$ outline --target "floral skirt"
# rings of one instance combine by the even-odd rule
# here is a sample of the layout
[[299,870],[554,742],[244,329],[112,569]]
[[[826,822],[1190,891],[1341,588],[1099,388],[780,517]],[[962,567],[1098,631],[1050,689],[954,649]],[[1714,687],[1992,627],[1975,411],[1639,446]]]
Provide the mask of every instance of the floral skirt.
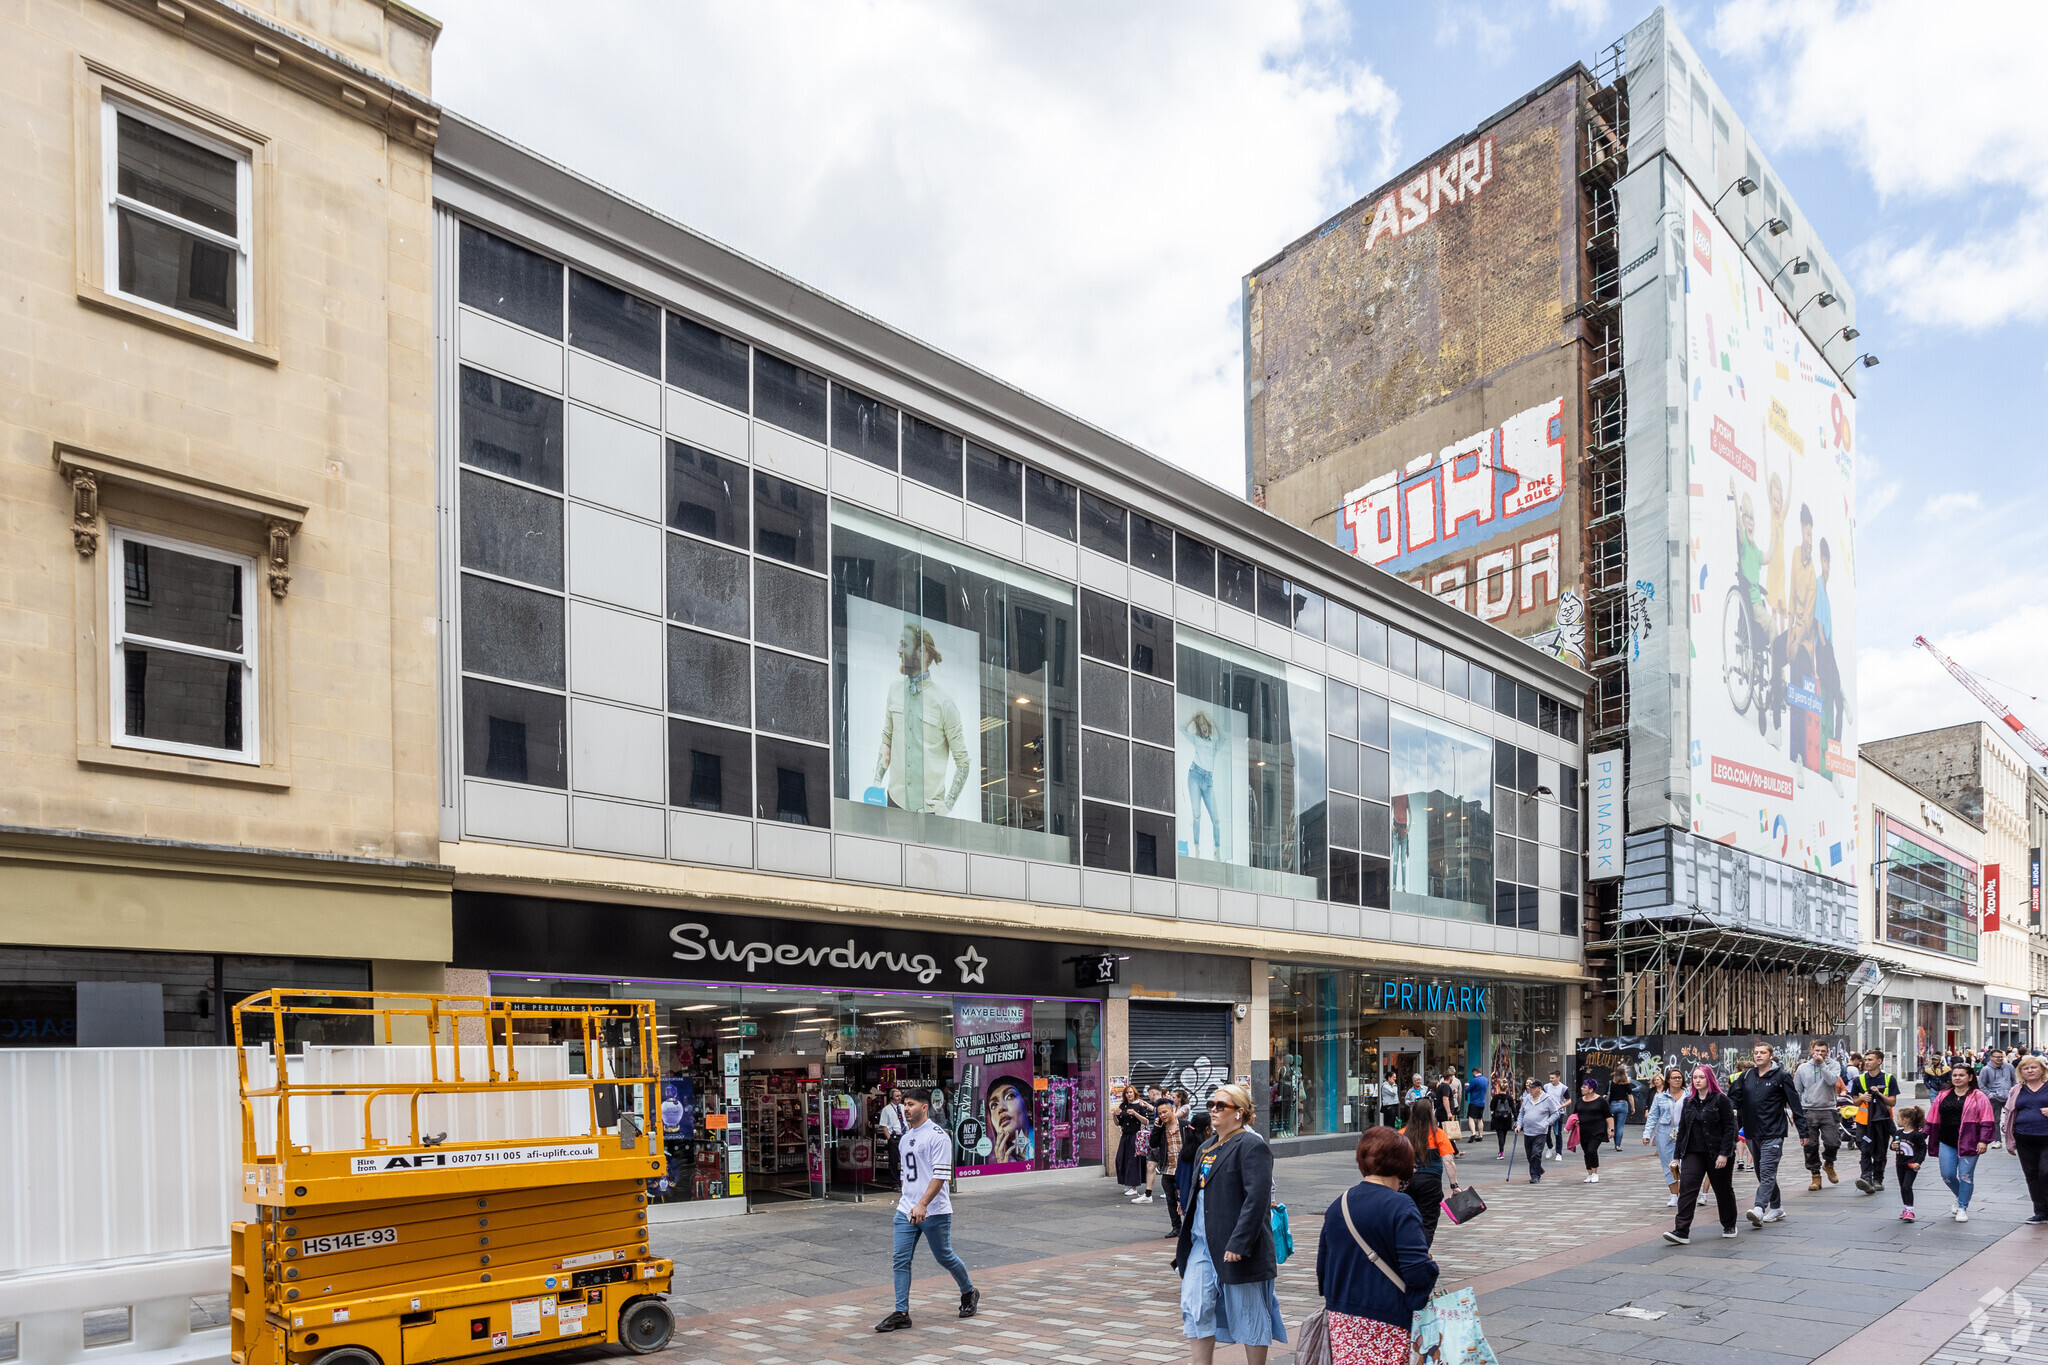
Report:
[[1374,1319],[1328,1311],[1325,1319],[1329,1336],[1332,1365],[1408,1365],[1410,1358],[1410,1335],[1408,1331]]

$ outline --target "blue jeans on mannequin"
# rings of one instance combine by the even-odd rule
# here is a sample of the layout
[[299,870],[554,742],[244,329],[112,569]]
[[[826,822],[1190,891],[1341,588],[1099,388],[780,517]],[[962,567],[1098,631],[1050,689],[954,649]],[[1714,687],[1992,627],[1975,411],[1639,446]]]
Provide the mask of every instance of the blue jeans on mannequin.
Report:
[[1943,1144],[1939,1148],[1938,1156],[1941,1179],[1954,1195],[1960,1208],[1968,1210],[1974,1187],[1974,1173],[1981,1153],[1962,1156],[1955,1147]]
[[950,1273],[963,1295],[974,1288],[967,1268],[952,1248],[950,1238],[951,1214],[928,1215],[919,1223],[913,1223],[900,1209],[894,1216],[893,1267],[896,1311],[908,1313],[912,1274],[912,1259],[920,1235],[926,1239],[935,1260]]
[[1190,856],[1199,854],[1201,816],[1203,808],[1207,809],[1212,831],[1212,844],[1220,858],[1221,834],[1214,793],[1214,780],[1212,771],[1197,764],[1190,764],[1187,773],[1187,783],[1191,821]]

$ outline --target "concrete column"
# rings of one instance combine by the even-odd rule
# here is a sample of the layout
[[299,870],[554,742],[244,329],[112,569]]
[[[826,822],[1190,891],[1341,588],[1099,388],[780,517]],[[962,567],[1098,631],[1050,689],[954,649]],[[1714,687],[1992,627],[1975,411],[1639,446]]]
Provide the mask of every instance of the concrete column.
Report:
[[1111,988],[1114,993],[1103,1002],[1101,1062],[1104,1088],[1100,1124],[1102,1132],[1102,1162],[1105,1176],[1114,1176],[1116,1152],[1122,1133],[1115,1125],[1116,1099],[1109,1091],[1110,1086],[1128,1077],[1130,1065],[1129,1024],[1129,1001],[1127,988]]
[[1251,959],[1248,964],[1249,978],[1249,1003],[1246,1020],[1233,1029],[1231,1080],[1248,1075],[1255,1114],[1254,1127],[1262,1136],[1270,1136],[1270,1110],[1267,1100],[1271,1078],[1271,1063],[1268,965],[1265,959]]

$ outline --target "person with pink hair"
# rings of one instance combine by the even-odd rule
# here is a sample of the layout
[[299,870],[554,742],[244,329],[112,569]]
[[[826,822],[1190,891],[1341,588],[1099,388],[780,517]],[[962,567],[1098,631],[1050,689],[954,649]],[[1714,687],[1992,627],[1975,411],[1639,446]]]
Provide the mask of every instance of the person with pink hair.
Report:
[[1672,1245],[1690,1245],[1690,1231],[1703,1180],[1710,1185],[1714,1193],[1724,1238],[1735,1239],[1737,1210],[1732,1181],[1736,1126],[1733,1108],[1712,1068],[1703,1065],[1693,1069],[1692,1082],[1679,1109],[1674,1144],[1679,1166],[1679,1191],[1674,1229],[1662,1235]]

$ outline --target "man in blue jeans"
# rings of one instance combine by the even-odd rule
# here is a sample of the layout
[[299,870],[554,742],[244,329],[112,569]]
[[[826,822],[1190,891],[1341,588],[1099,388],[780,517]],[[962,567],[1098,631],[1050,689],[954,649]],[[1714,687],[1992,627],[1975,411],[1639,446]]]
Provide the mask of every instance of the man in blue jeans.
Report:
[[914,1086],[902,1092],[902,1106],[908,1125],[899,1142],[900,1197],[894,1220],[893,1256],[895,1308],[874,1330],[887,1333],[913,1326],[909,1306],[913,1254],[920,1236],[928,1240],[934,1259],[951,1274],[961,1291],[959,1318],[975,1316],[980,1296],[972,1284],[967,1268],[953,1250],[950,1241],[952,1207],[947,1186],[953,1174],[952,1140],[945,1130],[929,1120],[930,1090]]

